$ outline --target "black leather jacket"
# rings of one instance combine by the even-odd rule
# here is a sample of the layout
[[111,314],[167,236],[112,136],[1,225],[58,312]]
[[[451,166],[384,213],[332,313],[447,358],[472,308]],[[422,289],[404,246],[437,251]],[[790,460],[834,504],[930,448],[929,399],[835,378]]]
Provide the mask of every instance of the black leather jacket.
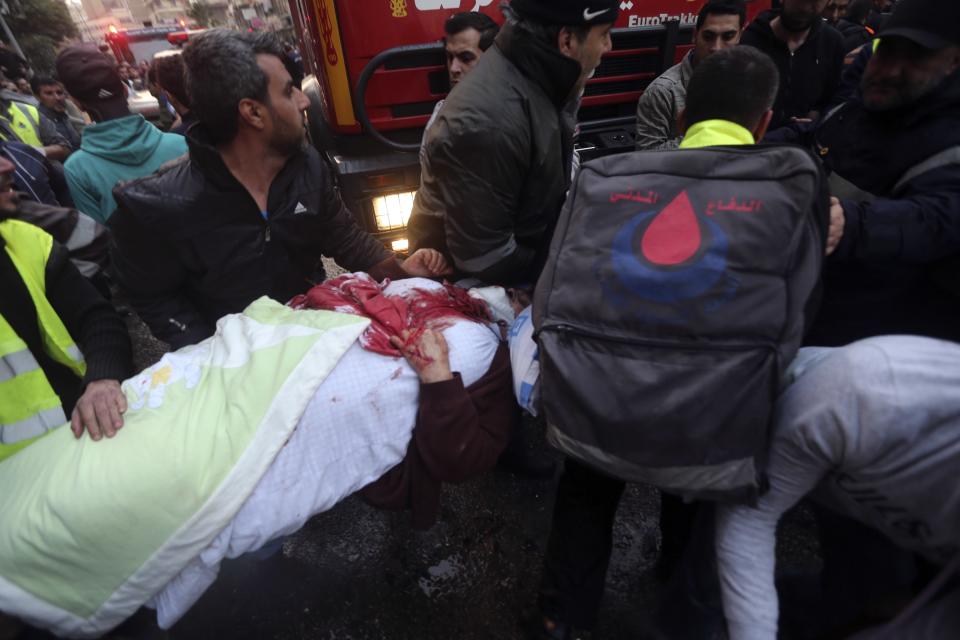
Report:
[[574,119],[568,106],[576,101],[575,89],[580,72],[580,64],[507,24],[474,71],[452,91],[426,137],[421,168],[421,186],[414,204],[409,233],[414,248],[432,247],[445,253],[460,272],[494,283],[534,282],[542,267],[552,231],[569,186]]
[[270,186],[266,219],[247,190],[230,173],[215,148],[209,144],[201,124],[190,130],[189,155],[150,176],[118,186],[113,192],[119,207],[109,222],[114,234],[111,254],[117,279],[136,310],[156,336],[175,347],[196,342],[212,335],[216,321],[225,314],[239,312],[263,294],[284,303],[324,278],[320,255],[330,256],[350,270],[366,270],[385,261],[395,262],[391,253],[357,225],[351,212],[345,207],[320,155],[312,148],[291,158]]

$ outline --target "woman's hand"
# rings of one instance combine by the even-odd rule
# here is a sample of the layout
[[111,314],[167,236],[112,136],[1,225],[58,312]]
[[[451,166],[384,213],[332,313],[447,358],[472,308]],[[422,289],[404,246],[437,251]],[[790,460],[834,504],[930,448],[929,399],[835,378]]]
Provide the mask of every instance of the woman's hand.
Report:
[[454,379],[450,368],[448,347],[442,333],[427,329],[411,339],[411,332],[405,329],[400,335],[391,337],[391,343],[400,351],[419,377],[422,383],[429,384]]

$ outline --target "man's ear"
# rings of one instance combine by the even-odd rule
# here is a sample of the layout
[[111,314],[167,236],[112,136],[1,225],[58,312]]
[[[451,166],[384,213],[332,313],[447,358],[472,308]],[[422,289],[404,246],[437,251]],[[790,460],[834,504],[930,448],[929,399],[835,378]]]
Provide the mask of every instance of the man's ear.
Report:
[[771,108],[763,115],[758,123],[752,131],[755,141],[759,143],[766,134],[773,116],[773,112]]
[[682,136],[685,135],[687,126],[686,125],[686,120],[685,107],[677,114],[676,121],[677,132]]
[[572,31],[564,27],[559,31],[557,44],[559,52],[567,57],[576,59],[579,53],[579,42]]
[[245,98],[239,102],[238,109],[241,120],[249,126],[261,132],[266,126],[266,109],[263,104],[253,99]]

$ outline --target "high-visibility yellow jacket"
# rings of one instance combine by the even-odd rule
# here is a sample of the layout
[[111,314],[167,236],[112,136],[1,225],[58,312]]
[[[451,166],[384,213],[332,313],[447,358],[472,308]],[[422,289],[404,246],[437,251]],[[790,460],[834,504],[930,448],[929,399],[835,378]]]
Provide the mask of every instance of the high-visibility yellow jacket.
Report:
[[[9,101],[6,110],[1,116],[8,121],[10,128],[20,141],[34,147],[44,147],[40,135],[40,115],[37,107],[16,101]],[[0,129],[0,138],[6,139],[4,132]]]
[[[63,425],[67,420],[60,400],[34,356],[23,341],[4,318],[0,306],[0,461],[20,450],[52,429]],[[36,309],[44,350],[50,358],[66,366],[82,379],[86,369],[82,354],[60,318],[47,299],[45,285],[46,265],[51,253],[53,239],[49,234],[35,226],[16,220],[0,221],[0,234],[5,242],[5,250],[22,278]]]

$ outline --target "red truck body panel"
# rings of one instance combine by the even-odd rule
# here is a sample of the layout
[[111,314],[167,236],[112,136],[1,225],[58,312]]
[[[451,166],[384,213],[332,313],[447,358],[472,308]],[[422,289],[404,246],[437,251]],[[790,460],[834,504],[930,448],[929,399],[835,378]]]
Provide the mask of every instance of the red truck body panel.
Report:
[[[360,75],[374,56],[390,48],[435,42],[442,38],[445,20],[458,11],[480,10],[501,23],[500,0],[290,0],[308,71],[317,75],[324,87],[329,125],[336,134],[354,134],[362,132],[354,111],[353,98]],[[424,126],[435,102],[447,92],[446,73],[441,57],[425,55],[388,68],[381,67],[372,74],[365,96],[365,104],[371,121],[377,129],[386,131]],[[583,102],[584,107],[635,102],[646,85],[657,73],[640,62],[645,58],[656,59],[657,48],[648,46],[618,46],[615,39],[615,49],[607,55],[590,84]],[[624,0],[615,27],[619,29],[656,26],[677,19],[682,27],[693,24],[703,0]],[[758,0],[747,3],[749,19],[770,6],[770,0]],[[676,51],[677,62],[689,49],[689,44],[681,44]]]

